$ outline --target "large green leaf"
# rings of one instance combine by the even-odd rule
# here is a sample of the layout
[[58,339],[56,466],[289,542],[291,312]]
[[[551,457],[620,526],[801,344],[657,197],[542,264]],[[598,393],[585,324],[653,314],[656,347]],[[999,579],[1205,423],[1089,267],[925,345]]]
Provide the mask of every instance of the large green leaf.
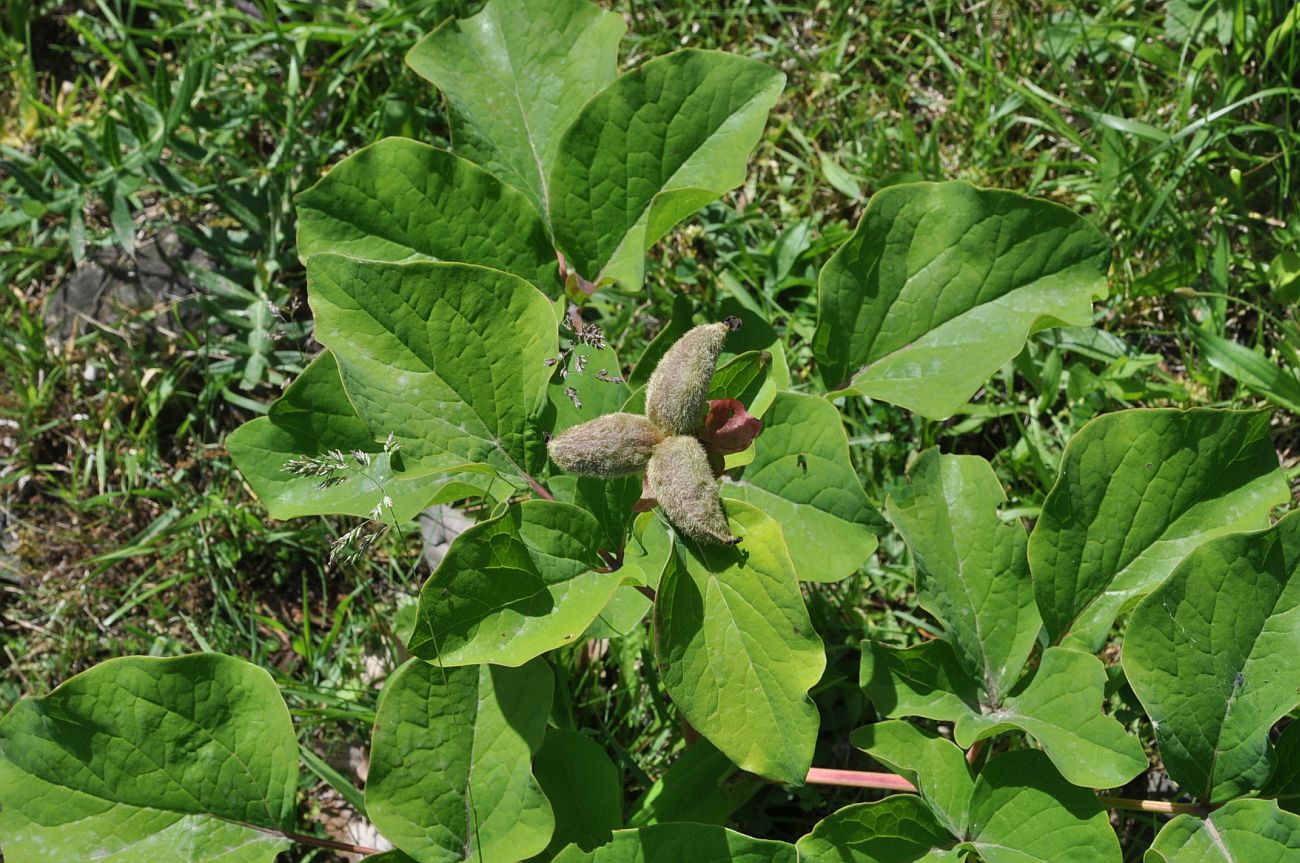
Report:
[[544,855],[552,856],[571,842],[587,851],[612,841],[612,831],[623,826],[622,809],[623,790],[620,772],[602,747],[589,737],[575,731],[551,728],[547,730],[545,739],[535,758],[534,772],[554,812],[555,829]]
[[820,678],[826,661],[821,640],[812,627],[778,523],[760,511],[738,501],[727,508],[732,532],[743,540],[740,546],[677,546],[671,554],[659,584],[655,610],[655,646],[662,679],[671,699],[689,722],[740,767],[763,776],[797,784],[803,782],[812,758],[820,718],[807,692]]
[[304,260],[319,253],[336,253],[364,259],[397,262],[421,259],[476,264],[514,273],[551,295],[559,293],[558,264],[545,226],[527,198],[474,164],[442,150],[404,138],[388,138],[355,152],[333,168],[323,179],[297,197],[299,255]]
[[[309,515],[334,514],[368,516],[379,507],[381,518],[407,521],[425,507],[449,478],[444,474],[430,475],[427,470],[402,471],[403,455],[387,453],[355,411],[343,389],[335,359],[328,350],[317,357],[271,407],[267,415],[244,424],[229,435],[226,444],[236,464],[273,518],[285,519]],[[322,477],[291,474],[285,470],[286,461],[322,455],[337,450],[352,469],[340,472],[323,486]],[[354,452],[366,453],[371,463],[357,462]],[[386,496],[391,502],[390,507],[380,506]]]
[[1131,685],[1152,719],[1165,768],[1184,790],[1208,802],[1220,802],[1262,787],[1269,779],[1277,759],[1267,736],[1274,723],[1300,703],[1300,523],[1300,513],[1293,513],[1265,531],[1214,538],[1191,553],[1164,583],[1145,598],[1134,613],[1124,648],[1123,665]]
[[783,87],[785,76],[759,62],[730,54],[687,49],[649,61],[617,79],[586,104],[562,137],[549,179],[552,224],[556,241],[580,274],[595,282],[613,279],[638,288],[642,280],[645,250],[680,220],[744,181],[747,157],[758,141],[769,111]]
[[411,654],[450,666],[490,662],[516,667],[551,649],[576,641],[606,605],[621,582],[618,575],[593,571],[604,565],[597,551],[601,530],[592,515],[570,504],[532,499],[513,506],[500,515],[465,530],[453,542],[442,562],[421,589],[416,625],[408,646]]
[[734,482],[724,482],[721,489],[727,497],[748,502],[764,510],[780,524],[799,578],[808,581],[836,581],[853,573],[877,547],[876,532],[883,527],[883,519],[867,499],[849,459],[847,440],[839,414],[829,402],[814,396],[785,392],[778,394],[767,413],[764,430],[755,442],[755,459],[738,473]]
[[361,261],[322,253],[308,260],[310,299],[316,318],[316,338],[334,352],[346,391],[359,414],[379,440],[391,433],[402,445],[405,457],[442,470],[465,463],[486,463],[506,475],[524,476],[545,464],[544,442],[537,424],[543,410],[550,371],[545,361],[557,351],[557,323],[551,303],[530,283],[501,271],[455,263],[386,263]]
[[856,729],[851,736],[852,743],[895,772],[911,781],[947,830],[954,836],[964,835],[967,822],[967,814],[974,783],[963,751],[951,741],[903,721],[887,721]]
[[554,825],[551,807],[531,771],[531,758],[541,745],[552,698],[553,674],[541,659],[516,669],[487,665],[446,669],[414,658],[394,672],[380,696],[373,733],[366,796],[366,812],[383,835],[420,863],[447,863],[464,860],[504,863],[521,860],[545,849]]
[[1059,205],[1001,190],[980,190],[961,182],[904,184],[888,187],[873,195],[854,235],[834,255],[821,271],[819,317],[813,347],[826,386],[893,402],[930,418],[947,417],[960,408],[987,378],[1019,352],[1029,334],[1051,326],[1089,324],[1092,300],[1105,297],[1109,247],[1104,235],[1080,217]]
[[794,846],[787,843],[753,838],[719,826],[689,823],[666,823],[628,830],[615,831],[613,841],[588,853],[572,845],[556,857],[552,863],[681,863],[686,860],[692,863],[797,863],[798,858]]
[[980,684],[985,705],[996,706],[1019,676],[1041,629],[1026,558],[1026,533],[1021,523],[1001,521],[997,510],[1007,499],[989,463],[978,456],[941,455],[936,447],[923,452],[908,470],[909,483],[896,490],[887,503],[887,513],[910,548],[917,568],[919,603],[943,624],[957,658],[968,675]]
[[44,863],[55,860],[105,860],[114,863],[173,863],[177,860],[201,860],[222,863],[268,863],[289,845],[283,837],[257,829],[288,830],[294,826],[297,778],[297,743],[287,707],[267,672],[240,660],[211,653],[168,659],[134,657],[110,660],[66,681],[47,696],[22,700],[0,723],[0,834],[7,863]]
[[1120,845],[1094,793],[1066,782],[1043,753],[1033,750],[1020,750],[1002,754],[989,762],[977,778],[969,809],[968,846],[977,851],[985,863],[1121,863]]
[[1034,736],[1065,779],[1074,784],[1092,788],[1117,788],[1147,769],[1147,760],[1139,740],[1126,734],[1118,721],[1100,712],[1106,681],[1105,669],[1095,656],[1066,648],[1056,647],[1046,650],[1033,677],[1013,691],[998,707],[958,717],[953,736],[962,747],[970,747],[975,741],[1017,728]]
[[1047,498],[1029,541],[1029,557],[1038,604],[1051,638],[1094,651],[1125,603],[1157,586],[1192,549],[1216,535],[1266,526],[1269,510],[1289,497],[1268,432],[1268,413],[1201,410],[1131,410],[1105,415],[1090,422],[1070,440],[1063,454],[1059,478]]
[[616,77],[617,45],[626,28],[621,15],[604,11],[582,0],[492,0],[474,17],[447,21],[416,44],[407,55],[406,64],[441,90],[450,108],[453,144],[457,154],[480,164],[529,197],[539,213],[548,214],[553,193],[548,187],[548,174],[555,159],[561,135],[586,103]]
[[1280,810],[1275,802],[1253,799],[1232,800],[1203,819],[1188,815],[1180,815],[1164,826],[1144,858],[1147,863],[1293,863],[1300,858],[1300,816]]
[[818,822],[811,832],[798,840],[799,863],[950,863],[957,863],[961,851],[953,847],[957,841],[920,798],[914,795],[895,795],[875,802],[850,805],[840,809]]
[[1033,735],[1069,782],[1095,788],[1120,786],[1148,766],[1140,744],[1113,718],[1100,712],[1104,697],[1105,671],[1097,657],[1067,648],[1048,648],[1033,676],[1022,681],[997,705],[981,704],[974,681],[963,672],[947,642],[935,641],[901,651],[874,643],[864,646],[861,668],[861,686],[883,717],[916,716],[954,723],[954,739],[967,749],[977,741],[1015,728]]

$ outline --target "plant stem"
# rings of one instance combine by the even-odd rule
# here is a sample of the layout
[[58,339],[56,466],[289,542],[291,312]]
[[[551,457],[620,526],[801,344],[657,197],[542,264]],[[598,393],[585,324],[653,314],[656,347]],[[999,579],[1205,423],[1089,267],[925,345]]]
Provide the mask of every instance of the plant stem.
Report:
[[[814,784],[905,791],[916,791],[915,786],[907,780],[897,775],[886,773],[818,768],[809,768],[805,783]],[[1205,815],[1213,808],[1195,804],[1104,796],[1099,796],[1098,801],[1104,808],[1167,814],[1182,814]]]
[[907,780],[894,774],[821,768],[809,768],[805,782],[809,784],[818,784],[906,791],[913,791],[917,789]]

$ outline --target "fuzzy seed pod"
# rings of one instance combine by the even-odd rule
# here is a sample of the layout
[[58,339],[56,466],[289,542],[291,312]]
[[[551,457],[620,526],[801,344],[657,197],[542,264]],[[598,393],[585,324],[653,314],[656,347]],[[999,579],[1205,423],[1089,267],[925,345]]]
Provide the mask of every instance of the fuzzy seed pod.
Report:
[[645,470],[654,448],[663,438],[663,434],[645,417],[635,414],[618,412],[601,416],[565,430],[550,440],[548,450],[551,458],[559,467],[568,472],[585,476],[609,478],[634,474]]
[[656,367],[648,382],[646,392],[646,413],[652,422],[668,435],[686,435],[694,433],[704,421],[708,410],[707,398],[717,359],[730,328],[726,322],[698,326],[690,330],[668,349]]
[[646,481],[650,492],[674,526],[683,534],[697,541],[732,545],[741,541],[730,533],[718,492],[718,487],[702,444],[693,436],[681,435],[667,438],[656,447],[646,469]]

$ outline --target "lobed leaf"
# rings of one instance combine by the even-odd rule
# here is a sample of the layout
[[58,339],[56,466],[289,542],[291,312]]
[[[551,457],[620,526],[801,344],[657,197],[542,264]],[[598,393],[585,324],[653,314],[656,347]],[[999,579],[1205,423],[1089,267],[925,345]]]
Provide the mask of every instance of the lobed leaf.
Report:
[[1221,802],[1263,787],[1274,771],[1276,756],[1267,736],[1274,723],[1300,703],[1300,599],[1300,513],[1292,513],[1267,530],[1215,538],[1193,551],[1163,584],[1148,595],[1135,611],[1124,647],[1123,664],[1126,675],[1154,724],[1162,758],[1170,777],[1190,793],[1208,803]]
[[915,716],[949,722],[954,722],[963,717],[975,717],[980,714],[979,693],[976,683],[961,667],[950,644],[941,640],[934,640],[908,648],[894,648],[873,640],[863,644],[860,662],[860,686],[881,716],[888,718]]
[[901,184],[885,188],[872,197],[854,234],[823,267],[819,281],[819,317],[812,347],[826,387],[892,402],[930,418],[943,418],[956,412],[988,377],[1017,354],[1030,334],[1048,327],[1091,323],[1091,300],[1104,298],[1110,250],[1105,237],[1084,219],[1059,205],[1001,190],[980,190],[961,182]]
[[0,828],[6,860],[15,863],[93,859],[124,863],[171,863],[179,858],[222,863],[268,863],[289,846],[285,837],[267,831],[291,830],[295,823],[298,751],[290,714],[277,688],[266,671],[240,660],[212,653],[175,658],[129,657],[109,660],[73,677],[44,697],[23,699],[0,722]]
[[317,254],[332,253],[358,258],[399,263],[418,260],[468,263],[493,268],[519,276],[549,295],[559,295],[558,264],[544,223],[526,197],[474,164],[442,150],[404,138],[387,138],[351,154],[296,198],[298,218],[298,253],[304,261]]
[[[227,436],[226,445],[240,471],[273,518],[286,519],[309,515],[336,514],[367,516],[380,507],[383,520],[409,521],[449,483],[487,483],[488,477],[453,476],[424,469],[407,470],[400,452],[390,456],[357,414],[344,390],[333,354],[326,350],[315,358],[268,411],[268,415],[247,422]],[[356,470],[336,473],[337,481],[322,487],[322,477],[295,475],[284,470],[290,460],[323,455],[338,450]],[[372,463],[362,466],[351,454],[356,451],[367,453]],[[380,506],[386,496],[391,500],[391,509]]]
[[1029,541],[1029,557],[1038,604],[1051,639],[1091,651],[1097,649],[1123,606],[1158,585],[1193,549],[1216,535],[1266,526],[1269,509],[1290,497],[1268,430],[1268,413],[1198,409],[1194,410],[1131,410],[1105,415],[1090,422],[1071,439],[1063,453],[1059,478],[1049,493]]
[[1119,843],[1107,817],[1094,794],[1063,779],[1043,753],[1033,750],[1016,750],[993,758],[978,775],[970,806],[967,846],[978,852],[984,863],[1118,863],[1122,859]]
[[556,242],[579,273],[593,282],[612,280],[639,288],[643,277],[645,250],[680,220],[744,181],[747,159],[784,84],[784,75],[759,62],[726,53],[686,49],[651,60],[618,78],[584,105],[561,139],[548,182],[551,193],[551,220]]
[[589,100],[616,78],[617,46],[626,29],[622,16],[581,0],[491,0],[473,17],[449,20],[419,41],[406,55],[407,65],[442,91],[448,105],[456,154],[478,163],[527,196],[539,213],[549,214],[552,195],[547,177],[555,160],[561,136]]
[[1188,815],[1179,815],[1163,827],[1143,859],[1148,863],[1288,863],[1300,858],[1300,816],[1280,810],[1275,802],[1255,799],[1237,799],[1229,802],[1203,819]]
[[447,469],[469,463],[485,463],[507,476],[522,477],[545,464],[545,448],[538,426],[550,373],[544,362],[556,351],[556,316],[548,300],[527,281],[500,271],[461,264],[368,262],[322,253],[308,259],[309,298],[316,317],[316,338],[334,352],[347,395],[376,438],[393,434],[402,446],[405,457],[431,469]]
[[421,863],[448,863],[468,859],[497,863],[512,863],[544,850],[554,827],[552,808],[531,770],[531,758],[541,745],[552,698],[553,675],[541,659],[515,669],[486,665],[446,669],[414,658],[393,673],[380,696],[372,738],[365,807],[371,820],[400,850]]
[[530,500],[510,507],[500,515],[470,527],[455,539],[443,560],[421,589],[415,628],[407,647],[413,655],[448,665],[464,665],[488,662],[517,667],[549,650],[576,641],[608,603],[621,580],[615,575],[593,571],[604,565],[598,553],[600,527],[592,515],[573,505],[553,501]]
[[1147,769],[1148,762],[1139,740],[1126,734],[1119,722],[1099,710],[1105,698],[1106,673],[1098,657],[1066,648],[1056,647],[1046,650],[1033,677],[1015,690],[996,708],[959,717],[953,735],[962,747],[1014,728],[1031,734],[1067,781],[1087,788],[1119,787]]
[[974,781],[963,751],[951,741],[903,721],[886,721],[856,729],[851,736],[852,743],[899,775],[910,780],[946,830],[954,836],[964,835],[967,822],[967,812],[974,787]]
[[743,540],[741,546],[676,546],[670,556],[659,583],[655,611],[655,650],[664,686],[687,721],[740,767],[766,777],[801,785],[811,762],[820,717],[807,692],[819,680],[826,661],[821,641],[812,627],[778,523],[758,510],[737,501],[728,506],[731,531]]
[[920,454],[908,470],[908,484],[895,491],[887,503],[887,513],[911,551],[917,568],[919,603],[942,623],[961,668],[980,686],[984,705],[997,706],[1018,678],[1041,629],[1026,557],[1027,534],[1018,522],[1002,522],[997,510],[1007,499],[989,463],[978,456],[941,455],[936,447]]
[[962,851],[955,847],[957,841],[920,798],[914,795],[895,795],[875,802],[855,804],[841,808],[817,823],[811,831],[796,842],[800,863],[959,863]]
[[883,519],[866,497],[850,461],[847,440],[838,412],[825,399],[784,391],[777,395],[768,411],[763,432],[756,441],[754,460],[721,486],[724,497],[750,503],[774,518],[780,525],[799,579],[807,581],[836,581],[853,573],[877,547],[876,533],[883,528]]

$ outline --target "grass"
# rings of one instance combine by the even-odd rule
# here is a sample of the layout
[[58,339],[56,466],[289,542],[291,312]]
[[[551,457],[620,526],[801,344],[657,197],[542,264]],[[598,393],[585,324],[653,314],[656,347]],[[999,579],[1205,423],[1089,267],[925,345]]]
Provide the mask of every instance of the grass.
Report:
[[[474,5],[424,0],[341,5],[262,1],[190,5],[175,0],[17,1],[0,26],[0,196],[0,305],[0,479],[7,555],[0,578],[6,670],[0,673],[0,710],[110,655],[216,649],[269,667],[285,687],[307,744],[323,753],[361,742],[377,679],[397,662],[392,620],[423,578],[414,535],[392,536],[353,566],[327,566],[329,543],[353,525],[344,519],[270,523],[233,469],[221,443],[232,427],[263,410],[314,351],[294,243],[293,196],[344,155],[387,134],[447,144],[439,98],[400,62],[407,46],[450,12]],[[991,458],[1020,515],[1032,515],[1051,483],[1064,439],[1096,412],[1125,405],[1274,405],[1278,445],[1295,477],[1300,386],[1300,330],[1294,318],[1299,248],[1300,37],[1279,36],[1287,0],[1237,0],[1255,13],[1253,29],[1168,29],[1164,6],[1137,2],[806,3],[625,0],[627,65],[684,45],[739,51],[778,66],[789,78],[744,188],[673,233],[654,254],[643,295],[602,299],[599,310],[625,361],[636,357],[683,293],[703,315],[739,298],[765,308],[786,340],[796,386],[808,381],[817,270],[853,228],[870,193],[897,181],[959,178],[1045,196],[1085,213],[1115,242],[1112,298],[1098,309],[1102,334],[1044,333],[958,416],[936,424],[866,401],[845,406],[854,460],[871,496],[882,502],[911,456],[931,445]],[[650,660],[647,646],[633,637],[598,653],[576,647],[557,655],[570,680],[561,721],[589,730],[622,756],[634,789],[650,784],[681,747],[666,698],[636,670]],[[832,656],[818,699],[852,722],[865,715],[850,648],[867,633],[904,642],[916,629],[904,550],[887,541],[875,564],[849,581],[812,592],[809,605]],[[135,250],[165,227],[206,258],[187,290],[111,320],[97,313],[67,334],[49,317],[56,289],[104,249]],[[822,793],[766,789],[737,815],[738,825],[771,835],[797,835],[824,805]],[[817,763],[845,763],[849,752],[828,748]]]

